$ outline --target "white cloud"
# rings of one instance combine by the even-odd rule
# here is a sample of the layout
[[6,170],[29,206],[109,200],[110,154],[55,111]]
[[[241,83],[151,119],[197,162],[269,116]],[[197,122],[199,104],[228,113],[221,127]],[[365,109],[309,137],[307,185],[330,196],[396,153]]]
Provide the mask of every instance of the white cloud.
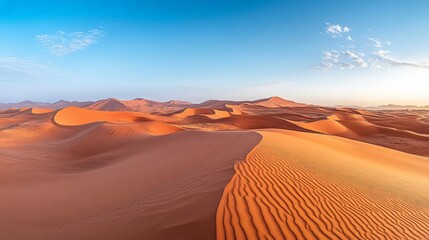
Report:
[[322,57],[323,61],[321,63],[317,68],[326,71],[334,69],[344,70],[346,69],[363,68],[367,68],[371,66],[365,59],[365,55],[364,53],[347,50],[348,51],[339,51],[333,50],[331,51],[326,51],[322,53]]
[[404,66],[409,67],[424,68],[428,68],[429,70],[429,64],[415,63],[417,62],[403,60],[397,59],[391,56],[391,52],[387,50],[379,50],[374,53],[375,57],[376,56],[384,63],[386,63],[392,66]]
[[329,35],[334,38],[343,36],[344,33],[347,33],[352,30],[350,28],[346,26],[342,26],[337,24],[331,24],[327,23],[326,32]]
[[[379,48],[383,47],[383,42],[375,38],[368,38],[368,40],[372,43],[374,47]],[[389,41],[387,45],[390,45],[390,43]]]
[[[333,50],[322,52],[322,61],[316,68],[325,71],[336,69],[342,70],[358,68],[372,68],[395,67],[409,67],[429,69],[429,64],[418,63],[410,60],[403,60],[392,57],[391,52],[387,50],[383,50],[384,47],[391,45],[391,41],[383,41],[373,37],[367,38],[373,46],[379,49],[378,51],[374,52],[368,51],[367,47],[362,49],[357,42],[352,39],[350,35],[346,35],[346,39],[354,42],[360,51],[355,50],[355,44],[347,46],[348,50],[342,51]],[[350,32],[350,28],[337,25],[327,24],[326,32],[332,37],[342,37],[344,33]],[[346,46],[342,45],[341,47],[345,48]],[[361,46],[366,44],[360,44]]]
[[369,66],[367,62],[364,59],[365,55],[366,54],[357,52],[349,51],[345,51],[343,54],[349,58],[354,64],[354,65],[358,67],[365,68]]
[[322,61],[316,68],[324,71],[328,71],[336,69],[341,70],[353,69],[358,68],[382,68],[387,66],[396,67],[409,67],[429,69],[429,64],[417,63],[413,61],[408,61],[395,58],[391,56],[391,52],[387,50],[379,50],[375,52],[368,56],[364,53],[347,50],[348,51],[340,51],[332,50],[322,52]]
[[390,51],[386,50],[379,50],[374,53],[374,54],[378,56],[382,59],[388,59],[392,58],[390,56]]
[[52,55],[59,56],[64,56],[79,50],[81,50],[97,42],[99,38],[103,36],[103,32],[99,29],[93,29],[86,32],[72,32],[68,33],[63,31],[58,31],[54,34],[50,34],[36,35],[36,39],[40,41],[49,51]]

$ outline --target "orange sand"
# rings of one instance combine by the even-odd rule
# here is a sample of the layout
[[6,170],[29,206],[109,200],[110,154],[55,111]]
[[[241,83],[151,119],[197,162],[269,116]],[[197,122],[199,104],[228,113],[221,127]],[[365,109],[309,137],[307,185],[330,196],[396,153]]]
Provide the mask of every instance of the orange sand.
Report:
[[0,110],[0,239],[56,239],[295,239],[428,239],[429,229],[429,111],[374,111],[345,108],[330,108],[297,103],[276,97],[253,101],[234,101],[212,100],[199,104],[176,101],[160,102],[138,99],[127,101],[108,99],[93,103],[86,108],[68,107],[58,110],[35,108]]
[[263,141],[247,156],[246,161],[235,165],[236,174],[226,187],[217,212],[217,239],[425,239],[429,234],[429,163],[428,159],[407,154],[384,148],[335,137],[289,131],[272,130],[258,132],[263,135]]
[[214,239],[216,211],[224,187],[234,173],[233,168],[235,162],[244,158],[246,153],[260,141],[259,134],[247,132],[182,132],[161,136],[133,135],[125,136],[108,128],[82,129],[68,138],[38,144],[32,143],[0,150],[0,213],[1,239],[191,239]]

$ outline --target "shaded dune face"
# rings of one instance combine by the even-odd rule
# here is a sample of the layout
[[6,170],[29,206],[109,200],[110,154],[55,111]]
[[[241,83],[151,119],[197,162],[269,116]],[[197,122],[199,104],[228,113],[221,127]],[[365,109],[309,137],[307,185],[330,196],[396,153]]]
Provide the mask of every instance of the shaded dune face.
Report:
[[429,235],[429,175],[429,163],[427,159],[375,146],[330,136],[286,131],[274,130],[272,131],[259,131],[263,136],[263,140],[248,156],[245,162],[238,163],[235,167],[236,173],[226,187],[217,212],[217,239],[426,239]]
[[0,184],[0,213],[1,239],[215,239],[215,214],[223,189],[234,173],[233,167],[236,162],[242,160],[245,156],[260,140],[260,134],[248,132],[204,132],[190,131],[161,136],[145,136],[117,141],[118,146],[111,145],[104,146],[102,139],[93,139],[107,129],[97,129],[97,134],[93,134],[91,129],[79,138],[73,137],[39,145],[38,155],[26,148],[10,148],[6,151],[0,150],[0,166],[9,168],[9,176],[4,176]]

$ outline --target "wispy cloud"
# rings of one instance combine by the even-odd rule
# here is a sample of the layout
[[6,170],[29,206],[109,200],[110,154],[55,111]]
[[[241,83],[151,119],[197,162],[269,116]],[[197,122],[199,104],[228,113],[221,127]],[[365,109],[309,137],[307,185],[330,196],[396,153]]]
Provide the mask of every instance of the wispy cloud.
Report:
[[42,64],[36,63],[30,59],[24,59],[13,57],[0,57],[0,81],[6,81],[23,80],[31,78],[35,78],[53,74],[59,74],[58,72]]
[[365,59],[364,60],[365,55],[364,53],[358,52],[348,51],[344,51],[343,54],[354,63],[352,64],[358,67],[365,68],[369,66]]
[[383,62],[388,64],[392,66],[404,66],[409,67],[424,68],[428,68],[429,70],[429,64],[415,63],[417,62],[403,60],[395,59],[395,58],[391,56],[391,52],[387,50],[379,50],[374,53],[382,62]]
[[377,48],[383,48],[381,47],[391,45],[391,42],[387,41],[383,41],[376,38],[368,38],[368,39],[373,46]]
[[[322,60],[320,64],[315,67],[324,71],[328,71],[336,69],[340,70],[344,70],[358,68],[381,68],[389,66],[392,67],[402,67],[429,68],[429,64],[424,64],[409,60],[403,60],[393,57],[391,51],[384,49],[392,43],[389,41],[383,41],[373,37],[366,38],[374,48],[379,49],[376,51],[369,49],[365,49],[358,51],[355,50],[355,44],[346,46],[342,45],[342,48],[346,48],[348,50],[331,50],[322,52]],[[349,27],[338,25],[327,24],[326,32],[333,38],[343,37],[343,34],[350,31]],[[354,42],[359,45],[349,34],[346,39]]]
[[327,23],[325,24],[327,25],[325,30],[326,34],[330,35],[330,36],[335,38],[340,37],[341,37],[345,34],[351,31],[351,29],[350,28],[346,26],[342,26],[337,24],[333,24]]
[[345,70],[345,69],[362,68],[366,68],[371,65],[365,59],[365,55],[364,53],[347,50],[348,51],[340,51],[332,50],[330,51],[326,51],[322,53],[322,57],[323,61],[321,63],[317,68],[326,71],[334,69]]
[[64,56],[69,54],[86,48],[91,45],[95,44],[103,35],[103,32],[98,28],[83,32],[72,32],[68,33],[63,31],[58,31],[53,34],[48,34],[36,35],[35,38],[42,43],[43,46],[47,48],[52,55],[57,56]]

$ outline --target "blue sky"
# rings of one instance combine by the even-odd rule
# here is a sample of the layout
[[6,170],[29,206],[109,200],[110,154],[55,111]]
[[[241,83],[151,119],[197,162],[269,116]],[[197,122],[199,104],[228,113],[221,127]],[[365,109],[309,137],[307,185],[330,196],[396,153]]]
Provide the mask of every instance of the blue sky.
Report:
[[14,102],[28,99],[40,101],[75,100],[94,100],[110,97],[129,99],[140,97],[163,101],[179,99],[197,102],[209,99],[255,99],[275,95],[302,102],[331,105],[342,104],[376,105],[385,103],[429,105],[429,30],[429,1],[340,0],[300,1],[207,0],[93,1],[0,1],[0,102]]

